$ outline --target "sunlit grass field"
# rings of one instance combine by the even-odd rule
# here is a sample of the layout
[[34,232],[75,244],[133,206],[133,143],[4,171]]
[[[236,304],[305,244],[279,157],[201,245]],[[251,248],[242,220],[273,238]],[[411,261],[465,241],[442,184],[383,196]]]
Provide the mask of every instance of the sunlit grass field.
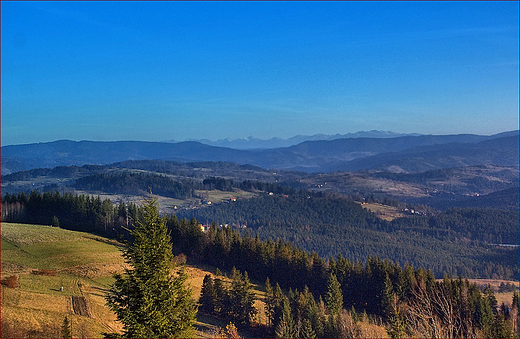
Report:
[[[65,316],[72,320],[73,335],[79,337],[102,337],[102,332],[112,332],[120,329],[120,325],[115,322],[115,317],[105,305],[104,292],[113,280],[112,273],[124,270],[124,264],[118,244],[90,234],[65,230],[48,226],[1,223],[1,279],[14,275],[19,277],[19,288],[13,289],[2,286],[2,322],[6,322],[13,326],[49,336],[54,335],[45,330],[61,325]],[[73,314],[71,300],[72,295],[85,297],[91,310],[91,318]],[[56,276],[31,274],[34,270],[46,269],[56,271]],[[63,286],[63,293],[59,290]]]

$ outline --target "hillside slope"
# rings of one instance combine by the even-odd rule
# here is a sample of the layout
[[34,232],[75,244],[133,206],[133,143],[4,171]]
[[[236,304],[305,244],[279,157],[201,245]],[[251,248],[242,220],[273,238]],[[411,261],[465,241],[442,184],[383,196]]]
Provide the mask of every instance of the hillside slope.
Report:
[[[110,282],[112,272],[121,272],[125,265],[116,243],[90,234],[64,230],[48,226],[2,223],[1,235],[2,271],[2,278],[13,275],[18,275],[20,286],[17,290],[2,286],[2,325],[8,324],[13,327],[35,331],[40,336],[60,336],[60,333],[45,332],[60,327],[66,315],[73,323],[74,336],[101,337],[103,332],[112,332],[120,330],[120,326],[115,320],[115,315],[104,306],[104,290]],[[86,313],[73,307],[72,300],[79,297],[84,297],[86,302]],[[37,271],[43,275],[32,274]],[[63,293],[59,290],[63,286]]]
[[[1,276],[3,280],[15,274],[19,280],[19,288],[1,287],[2,333],[1,337],[49,337],[54,338],[61,337],[61,326],[65,317],[72,321],[72,337],[93,338],[102,338],[104,333],[117,332],[121,330],[121,324],[117,322],[114,314],[106,307],[104,297],[106,289],[113,282],[112,273],[123,271],[125,264],[120,251],[120,244],[112,240],[86,233],[71,231],[48,226],[7,223],[2,222],[1,235]],[[188,282],[194,289],[193,298],[198,299],[204,275],[210,273],[206,268],[187,266],[187,272],[189,276]],[[222,325],[212,319],[205,318],[204,322],[197,322],[197,337],[207,337],[202,331],[214,332],[215,324]],[[78,302],[83,300],[83,306],[78,306]],[[264,307],[259,302],[258,307]]]

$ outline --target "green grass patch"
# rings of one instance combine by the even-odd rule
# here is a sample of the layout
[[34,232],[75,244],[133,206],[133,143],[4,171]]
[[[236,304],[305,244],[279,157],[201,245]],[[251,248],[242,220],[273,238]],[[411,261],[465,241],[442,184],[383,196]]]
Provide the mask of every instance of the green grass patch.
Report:
[[2,261],[13,263],[37,269],[50,269],[57,270],[69,267],[94,263],[121,261],[119,248],[100,237],[85,233],[66,230],[48,226],[2,223],[1,233],[2,239]]
[[[78,287],[78,283],[79,281],[77,277],[68,275],[46,276],[28,274],[24,274],[19,277],[20,284],[20,288],[25,291],[58,296],[66,296],[77,295],[81,293]],[[60,292],[60,287],[64,287],[63,292]]]
[[16,250],[17,248],[17,246],[12,242],[7,239],[4,239],[2,236],[0,243],[0,247],[3,253],[4,250]]
[[1,228],[1,234],[3,239],[6,239],[17,245],[27,245],[39,243],[58,242],[75,240],[79,240],[84,237],[84,233],[71,231],[66,230],[50,226],[24,224],[10,223],[2,223]]

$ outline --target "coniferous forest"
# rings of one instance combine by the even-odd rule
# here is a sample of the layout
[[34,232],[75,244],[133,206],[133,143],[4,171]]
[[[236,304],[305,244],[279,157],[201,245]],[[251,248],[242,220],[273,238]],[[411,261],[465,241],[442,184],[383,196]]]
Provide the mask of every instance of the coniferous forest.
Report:
[[[382,220],[373,213],[364,209],[360,205],[346,199],[334,199],[302,191],[293,195],[266,195],[253,199],[243,199],[236,202],[191,210],[179,211],[175,217],[179,219],[196,219],[197,225],[214,223],[220,227],[226,224],[242,237],[257,236],[263,241],[281,241],[292,244],[309,254],[313,252],[323,258],[342,256],[352,261],[363,260],[370,256],[387,259],[404,267],[406,264],[431,270],[436,278],[441,278],[446,274],[473,278],[518,279],[519,266],[518,247],[499,245],[519,243],[517,212],[471,208],[455,208],[434,214],[398,218],[391,221]],[[2,219],[6,221],[53,225],[72,230],[85,231],[115,238],[125,236],[124,228],[136,215],[136,204],[121,201],[115,205],[107,199],[85,195],[61,194],[57,192],[5,194],[2,201]],[[187,240],[180,239],[181,244]]]
[[[386,325],[392,337],[418,336],[441,337],[512,337],[517,329],[513,319],[518,313],[518,297],[516,293],[510,308],[498,305],[490,288],[482,291],[474,284],[445,272],[439,281],[439,273],[451,263],[445,261],[438,272],[409,262],[402,264],[387,258],[372,256],[367,252],[366,260],[352,260],[341,254],[325,257],[314,251],[303,250],[297,243],[284,240],[287,236],[272,237],[277,233],[262,233],[263,226],[249,227],[244,231],[212,222],[205,233],[201,230],[200,222],[194,217],[190,219],[169,215],[164,219],[171,236],[173,254],[187,254],[189,261],[208,264],[231,273],[232,285],[226,286],[217,278],[205,277],[198,311],[221,318],[240,327],[253,326],[257,312],[249,280],[266,281],[266,315],[269,324],[261,335],[281,337],[356,337],[376,334],[377,325]],[[272,227],[274,219],[279,218],[278,228],[294,229],[290,222],[291,212],[299,216],[301,222],[321,227],[325,237],[339,237],[338,242],[345,240],[330,219],[333,215],[337,223],[349,221],[352,232],[362,238],[373,232],[393,230],[402,237],[407,232],[420,234],[431,242],[436,241],[440,244],[453,244],[448,249],[454,251],[461,237],[475,242],[498,241],[514,237],[514,216],[504,211],[498,212],[494,218],[486,219],[480,210],[454,209],[435,216],[422,216],[389,222],[381,220],[348,200],[328,201],[326,197],[299,195],[291,198],[267,196],[259,201],[255,214],[260,217],[254,222]],[[3,217],[11,221],[45,224],[100,234],[114,238],[128,239],[127,231],[139,217],[139,206],[120,202],[114,206],[109,200],[81,195],[33,192],[29,194],[6,195],[2,201]],[[518,268],[513,257],[508,262],[506,249],[491,251],[487,269],[495,275],[499,272],[506,278],[517,278]],[[486,264],[460,261],[460,269],[474,276],[485,274]],[[488,232],[474,232],[483,222],[490,228]],[[382,242],[362,243],[365,248],[382,246]],[[271,211],[271,220],[262,218],[262,210]],[[438,248],[440,255],[431,259],[438,262],[446,259]],[[403,246],[403,258],[413,252],[406,252]],[[286,213],[286,220],[276,213]],[[321,214],[312,214],[319,209]],[[241,222],[239,213],[236,221]],[[254,235],[249,230],[257,230]]]

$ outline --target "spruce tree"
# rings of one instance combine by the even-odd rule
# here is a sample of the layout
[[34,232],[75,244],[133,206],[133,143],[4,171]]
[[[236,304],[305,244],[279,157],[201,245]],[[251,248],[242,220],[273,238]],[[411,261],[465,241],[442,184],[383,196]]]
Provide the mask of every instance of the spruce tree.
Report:
[[326,306],[331,315],[336,315],[340,314],[343,308],[343,296],[341,290],[341,286],[334,274],[330,274],[329,277],[327,287],[327,292],[325,296],[325,300]]
[[291,312],[289,301],[287,297],[284,297],[282,304],[282,315],[280,321],[276,327],[275,332],[277,338],[292,338],[296,337],[295,324]]
[[53,217],[51,225],[54,227],[60,227],[60,223],[58,217],[54,216]]
[[206,274],[203,281],[201,289],[201,294],[199,300],[199,311],[210,315],[214,314],[215,310],[215,301],[216,297],[213,280],[209,274]]
[[479,302],[479,306],[476,313],[476,319],[480,328],[482,331],[485,337],[492,337],[493,335],[494,316],[491,307],[487,298],[481,298]]
[[305,318],[304,320],[303,318],[302,326],[301,337],[304,338],[316,338],[316,334],[312,327],[311,321],[309,319]]
[[394,292],[392,284],[387,272],[385,279],[384,288],[383,305],[385,309],[385,314],[388,319],[390,323],[390,329],[388,329],[388,334],[393,338],[401,338],[405,336],[405,324],[401,316],[398,295]]
[[183,268],[172,274],[172,265],[173,259],[171,239],[166,226],[165,219],[159,216],[157,201],[150,192],[149,197],[144,199],[134,228],[129,231],[132,239],[123,250],[123,256],[131,268],[125,270],[125,275],[116,274],[114,283],[106,296],[107,304],[116,314],[117,318],[123,325],[123,337],[134,338],[166,338],[187,337],[191,335],[196,314],[196,306],[191,297],[192,291],[185,284],[187,276]]
[[229,293],[228,289],[224,285],[222,280],[216,277],[213,282],[213,286],[215,294],[215,315],[225,318],[229,316],[230,301],[229,300]]
[[233,271],[232,284],[231,290],[229,291],[231,304],[231,317],[237,324],[248,325],[257,312],[254,306],[254,293],[246,271],[243,276],[242,276],[238,270],[234,269]]
[[273,320],[274,316],[274,292],[270,283],[270,281],[268,277],[267,276],[265,283],[266,296],[265,299],[265,312],[267,319],[267,321],[268,325],[272,325]]

